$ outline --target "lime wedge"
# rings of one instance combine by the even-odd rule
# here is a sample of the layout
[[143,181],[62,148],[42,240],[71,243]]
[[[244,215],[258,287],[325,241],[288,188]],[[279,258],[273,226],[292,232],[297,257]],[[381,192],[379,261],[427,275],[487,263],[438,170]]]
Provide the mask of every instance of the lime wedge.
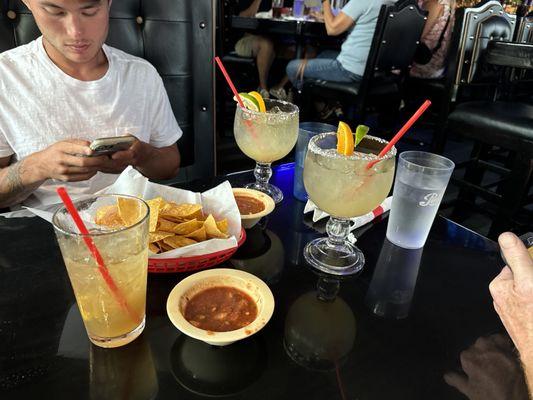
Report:
[[[247,93],[239,93],[239,95],[245,107],[250,110],[259,112],[260,111],[260,107],[258,102],[256,98]],[[235,96],[232,100],[237,101],[236,97]]]
[[360,142],[369,131],[370,128],[368,126],[364,125],[358,125],[356,129],[355,136],[356,136],[355,145],[355,146],[359,144]]
[[261,94],[256,91],[252,91],[252,92],[247,93],[251,96],[255,98],[259,107],[259,111],[262,112],[266,112],[266,106]]

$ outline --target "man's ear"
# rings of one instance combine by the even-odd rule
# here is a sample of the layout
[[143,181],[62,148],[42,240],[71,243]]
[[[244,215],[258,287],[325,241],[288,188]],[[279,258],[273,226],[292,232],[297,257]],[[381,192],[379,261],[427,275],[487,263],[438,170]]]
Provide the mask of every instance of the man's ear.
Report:
[[108,7],[109,10],[111,8],[112,0],[109,0]]

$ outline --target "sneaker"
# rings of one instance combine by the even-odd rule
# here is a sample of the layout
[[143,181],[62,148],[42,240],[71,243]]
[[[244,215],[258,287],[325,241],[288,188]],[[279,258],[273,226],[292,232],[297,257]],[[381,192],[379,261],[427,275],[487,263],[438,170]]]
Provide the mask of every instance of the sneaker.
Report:
[[270,98],[270,94],[269,94],[268,90],[262,88],[258,88],[257,91],[262,97],[264,99],[268,99]]
[[279,100],[287,100],[287,94],[284,88],[271,88],[269,92],[273,97]]

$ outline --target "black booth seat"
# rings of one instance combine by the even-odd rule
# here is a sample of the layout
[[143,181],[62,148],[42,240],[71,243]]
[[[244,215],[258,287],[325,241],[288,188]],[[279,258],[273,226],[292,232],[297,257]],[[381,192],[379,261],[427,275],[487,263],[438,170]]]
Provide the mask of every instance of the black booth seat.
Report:
[[533,156],[533,105],[519,102],[487,101],[460,103],[448,117],[448,125],[451,130],[459,130],[464,133],[468,132],[468,137],[475,140],[500,146],[510,150],[523,152],[529,150]]

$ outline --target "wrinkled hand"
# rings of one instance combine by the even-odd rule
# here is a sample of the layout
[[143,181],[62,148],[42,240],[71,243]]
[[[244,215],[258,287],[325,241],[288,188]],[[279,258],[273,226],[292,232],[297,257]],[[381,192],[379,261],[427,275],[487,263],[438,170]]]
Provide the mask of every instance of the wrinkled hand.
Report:
[[527,388],[519,361],[514,353],[512,344],[506,336],[500,334],[480,338],[469,348],[461,353],[460,358],[462,368],[465,373],[448,372],[443,376],[446,383],[456,388],[471,400],[525,400],[529,399]]
[[98,170],[105,173],[115,173],[113,174],[121,173],[126,167],[130,165],[134,167],[141,167],[145,164],[146,160],[150,158],[153,148],[151,145],[138,140],[136,140],[127,150],[119,151],[111,155],[106,157],[98,167]]
[[91,157],[92,151],[89,147],[90,142],[84,140],[72,139],[55,143],[47,148],[28,157],[30,161],[31,169],[35,175],[35,181],[43,181],[47,179],[54,179],[66,182],[70,182],[83,181],[89,179],[98,172],[98,166],[104,161],[105,156]]
[[489,288],[494,301],[494,306],[506,329],[518,350],[525,366],[531,372],[533,360],[533,261],[524,245],[516,235],[508,232],[499,236],[499,243],[508,265],[503,268],[501,272],[490,284]]

